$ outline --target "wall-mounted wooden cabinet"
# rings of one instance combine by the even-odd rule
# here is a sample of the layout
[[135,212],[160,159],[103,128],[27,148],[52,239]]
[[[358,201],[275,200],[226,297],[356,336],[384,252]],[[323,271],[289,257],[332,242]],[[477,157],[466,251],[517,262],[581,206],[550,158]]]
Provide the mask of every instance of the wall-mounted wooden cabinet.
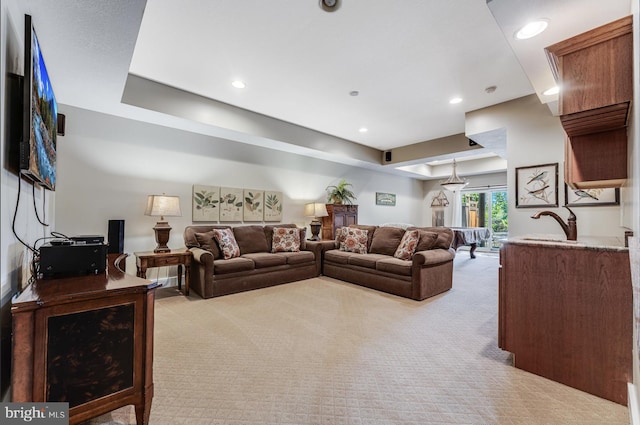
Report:
[[620,187],[627,178],[627,127],[633,93],[633,50],[632,17],[628,16],[545,48],[555,78],[561,88],[558,107],[561,121],[567,135],[565,166],[565,181],[574,188]]

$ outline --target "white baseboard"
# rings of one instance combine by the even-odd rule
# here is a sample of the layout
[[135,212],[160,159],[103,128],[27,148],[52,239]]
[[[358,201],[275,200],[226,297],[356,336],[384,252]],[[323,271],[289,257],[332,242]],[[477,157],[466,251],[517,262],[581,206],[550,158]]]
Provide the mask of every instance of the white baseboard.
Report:
[[628,382],[628,406],[630,422],[631,425],[640,425],[640,408],[638,396],[638,393],[634,384]]

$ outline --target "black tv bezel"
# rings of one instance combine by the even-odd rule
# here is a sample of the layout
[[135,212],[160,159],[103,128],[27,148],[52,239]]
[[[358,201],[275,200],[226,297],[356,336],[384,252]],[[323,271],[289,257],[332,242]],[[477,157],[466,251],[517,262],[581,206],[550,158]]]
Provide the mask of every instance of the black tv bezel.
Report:
[[[42,50],[33,23],[32,17],[25,13],[24,44],[24,75],[22,83],[23,91],[22,104],[23,102],[22,127],[22,136],[20,146],[20,155],[19,166],[21,175],[49,190],[54,191],[56,182],[49,183],[30,167],[31,147],[33,142],[31,138],[32,122],[32,107],[33,69],[33,53],[32,45],[34,36],[39,48],[42,56]],[[51,133],[57,156],[57,108],[56,106],[55,127]],[[57,169],[55,173],[57,178]]]

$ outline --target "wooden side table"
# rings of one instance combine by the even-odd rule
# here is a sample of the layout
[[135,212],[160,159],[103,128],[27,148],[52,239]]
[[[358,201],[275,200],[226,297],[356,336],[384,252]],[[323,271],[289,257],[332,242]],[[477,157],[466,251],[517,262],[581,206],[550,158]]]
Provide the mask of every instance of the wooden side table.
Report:
[[157,253],[153,252],[135,252],[137,272],[137,276],[146,279],[146,272],[148,268],[157,267],[162,267],[176,265],[178,266],[178,289],[181,290],[182,268],[184,265],[185,285],[184,294],[189,296],[190,270],[192,259],[192,253],[185,248],[164,252]]

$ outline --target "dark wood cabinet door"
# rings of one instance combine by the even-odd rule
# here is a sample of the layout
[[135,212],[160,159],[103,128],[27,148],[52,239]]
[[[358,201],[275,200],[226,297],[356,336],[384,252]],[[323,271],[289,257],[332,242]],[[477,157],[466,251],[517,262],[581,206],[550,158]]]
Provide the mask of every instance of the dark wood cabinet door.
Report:
[[336,229],[346,226],[358,224],[358,205],[330,204],[326,204],[328,215],[327,217],[323,217],[322,224],[322,240],[328,240],[335,239],[335,235]]

